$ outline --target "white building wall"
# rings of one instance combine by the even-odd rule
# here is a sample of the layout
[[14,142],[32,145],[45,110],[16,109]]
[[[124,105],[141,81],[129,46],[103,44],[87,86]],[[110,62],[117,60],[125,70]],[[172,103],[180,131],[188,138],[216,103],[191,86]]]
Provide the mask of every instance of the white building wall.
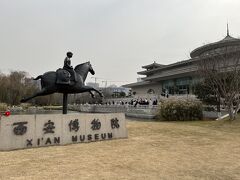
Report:
[[[161,82],[157,83],[143,86],[139,86],[132,88],[132,92],[136,92],[136,95],[133,96],[136,98],[151,98],[160,96],[160,95],[162,91],[162,86]],[[150,89],[153,89],[155,93],[153,94],[148,94],[148,90]]]

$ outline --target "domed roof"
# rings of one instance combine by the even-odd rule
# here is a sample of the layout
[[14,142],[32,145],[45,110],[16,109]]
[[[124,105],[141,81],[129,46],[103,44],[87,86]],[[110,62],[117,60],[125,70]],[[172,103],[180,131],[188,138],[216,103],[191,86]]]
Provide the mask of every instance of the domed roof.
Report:
[[233,41],[238,40],[240,39],[234,38],[228,34],[225,38],[219,41],[219,42],[226,41]]
[[230,46],[240,46],[240,39],[232,37],[231,35],[230,37],[228,30],[227,31],[227,36],[223,39],[219,41],[205,45],[202,46],[193,50],[190,54],[191,58],[197,57],[203,55],[201,54],[205,54],[210,51],[218,49],[223,47]]

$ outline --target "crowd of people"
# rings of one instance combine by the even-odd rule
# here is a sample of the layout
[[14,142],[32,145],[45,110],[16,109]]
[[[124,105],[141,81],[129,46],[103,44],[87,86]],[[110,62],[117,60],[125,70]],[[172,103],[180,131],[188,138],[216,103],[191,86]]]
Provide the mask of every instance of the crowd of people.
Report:
[[144,98],[146,99],[142,98],[137,98],[139,99],[132,99],[129,101],[124,101],[118,100],[120,101],[114,101],[114,100],[106,102],[105,105],[130,105],[136,107],[138,105],[148,105],[146,106],[158,105],[158,100],[156,99],[152,100],[150,97],[150,99]]
[[146,97],[145,99],[140,98],[140,99],[133,100],[131,101],[131,105],[134,105],[135,107],[139,104],[140,105],[157,105],[158,103],[157,99],[152,100],[150,97],[149,101]]

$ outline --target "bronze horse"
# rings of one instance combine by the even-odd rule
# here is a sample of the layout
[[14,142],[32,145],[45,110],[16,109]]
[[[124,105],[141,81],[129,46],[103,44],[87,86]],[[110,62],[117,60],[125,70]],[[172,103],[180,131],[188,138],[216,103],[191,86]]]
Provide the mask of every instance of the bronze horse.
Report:
[[94,94],[90,91],[94,91],[96,92],[102,97],[103,97],[102,93],[97,90],[94,88],[89,86],[85,86],[84,83],[89,71],[93,76],[95,73],[90,62],[86,62],[76,66],[74,69],[76,73],[76,82],[69,85],[63,84],[58,84],[56,83],[57,79],[57,73],[53,71],[50,71],[38,76],[38,77],[33,80],[36,80],[41,79],[41,85],[42,89],[40,91],[29,97],[25,98],[22,99],[21,102],[25,102],[29,100],[38,96],[42,96],[51,94],[55,93],[72,94],[78,93],[89,92],[94,98]]

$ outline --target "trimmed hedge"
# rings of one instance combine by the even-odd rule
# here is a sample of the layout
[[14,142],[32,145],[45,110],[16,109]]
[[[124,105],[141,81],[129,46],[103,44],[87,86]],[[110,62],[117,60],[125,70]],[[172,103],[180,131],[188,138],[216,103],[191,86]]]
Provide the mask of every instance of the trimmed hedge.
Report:
[[160,105],[160,117],[161,117],[165,120],[175,121],[194,120],[199,120],[203,118],[203,111],[202,102],[196,99],[190,98],[170,98],[162,101]]

